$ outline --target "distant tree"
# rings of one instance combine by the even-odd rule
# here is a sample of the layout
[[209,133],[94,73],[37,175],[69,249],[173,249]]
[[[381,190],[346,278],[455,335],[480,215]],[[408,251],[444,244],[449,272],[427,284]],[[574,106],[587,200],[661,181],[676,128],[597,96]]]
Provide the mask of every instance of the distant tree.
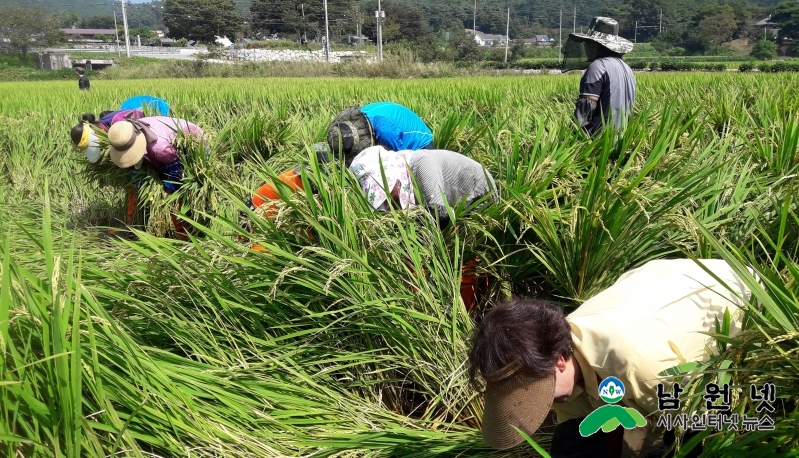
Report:
[[279,32],[283,25],[283,18],[286,12],[287,6],[287,2],[280,0],[253,0],[250,7],[250,11],[253,31],[269,34]]
[[771,21],[780,25],[779,38],[799,38],[799,1],[787,1],[779,4],[771,18]]
[[112,14],[108,14],[106,15],[99,15],[91,16],[82,20],[80,23],[80,28],[95,29],[114,29],[114,18]]
[[[250,6],[251,28],[253,32],[264,34],[276,33],[293,36],[297,41],[304,33],[309,37],[319,37],[325,33],[325,18],[322,2],[309,2],[282,0],[253,0]],[[353,0],[339,0],[328,2],[328,18],[331,40],[341,37],[344,33],[356,31],[356,19],[359,15],[364,21],[364,25],[368,24],[370,15],[358,10]]]
[[[152,44],[157,37],[157,36],[153,31],[148,28],[143,26],[138,27],[129,29],[129,35],[132,42],[134,41],[137,35],[141,38],[142,42],[146,44]],[[120,35],[124,35],[124,31],[120,34]]]
[[143,26],[140,26],[135,28],[129,29],[129,35],[134,36],[138,35],[142,38],[147,38],[147,39],[156,37],[156,35],[153,31],[148,28]]
[[682,45],[691,53],[704,53],[714,49],[718,49],[720,45],[732,39],[738,31],[738,25],[736,21],[735,10],[730,4],[710,3],[698,9],[691,22],[686,28]]
[[513,42],[510,51],[509,60],[512,62],[524,57],[525,51],[525,45],[519,39]]
[[72,28],[80,23],[80,18],[77,13],[70,11],[60,11],[55,15],[61,28]]
[[[663,2],[659,0],[629,0],[606,3],[600,10],[600,15],[611,17],[619,22],[621,35],[631,38],[635,38],[635,23],[649,28],[640,27],[637,31],[637,39],[639,41],[652,41],[659,30],[652,26],[660,24],[660,15],[662,10],[664,17],[674,19],[686,13],[684,11],[680,11],[673,5],[674,1],[668,2]],[[564,11],[564,21],[566,16]]]
[[65,41],[65,34],[59,29],[59,22],[55,15],[49,13],[42,7],[23,7],[15,5],[0,6],[0,38],[7,38],[10,42],[10,48],[19,52],[25,57],[30,49],[37,46],[52,46]]
[[772,59],[776,56],[777,52],[777,48],[776,44],[772,41],[766,40],[760,40],[753,48],[750,55],[760,60],[768,60]]
[[307,34],[320,35],[324,35],[324,12],[321,2],[316,2],[319,4],[308,4],[302,3],[290,4],[286,3],[282,11],[281,23],[278,31],[285,34],[289,34],[297,39],[301,37],[303,33]]
[[670,29],[665,32],[659,34],[652,42],[653,47],[659,52],[664,52],[683,43],[684,39],[684,31],[674,28],[676,29]]
[[396,15],[396,21],[399,26],[400,39],[413,41],[433,31],[428,23],[422,10],[412,7],[403,7],[400,5],[392,3],[392,16]]
[[242,27],[244,20],[243,16],[235,10],[235,4],[233,0],[166,0],[164,6],[164,24],[169,30],[169,35],[173,38],[184,38],[207,42],[215,41],[215,35],[233,38]]
[[450,46],[455,52],[456,60],[474,62],[484,59],[484,52],[476,42],[474,36],[468,33],[461,33],[450,37]]
[[139,27],[143,26],[153,29],[161,28],[163,25],[164,1],[153,1],[148,3],[131,4],[127,8],[127,18],[129,27]]
[[[433,31],[425,18],[425,13],[421,9],[398,2],[383,1],[381,6],[386,15],[383,24],[383,41],[387,42],[403,40],[408,41],[414,41]],[[376,42],[377,36],[376,22],[372,12],[371,17],[364,22],[362,28],[362,33]],[[372,11],[377,11],[377,0],[363,5],[361,10]]]
[[434,34],[428,34],[418,38],[411,43],[411,48],[419,61],[426,62],[432,62],[438,60],[439,54],[439,48],[441,47],[438,37]]
[[721,13],[706,17],[698,23],[700,29],[699,36],[709,45],[713,45],[717,46],[731,39],[737,29],[737,25],[732,14],[725,14]]

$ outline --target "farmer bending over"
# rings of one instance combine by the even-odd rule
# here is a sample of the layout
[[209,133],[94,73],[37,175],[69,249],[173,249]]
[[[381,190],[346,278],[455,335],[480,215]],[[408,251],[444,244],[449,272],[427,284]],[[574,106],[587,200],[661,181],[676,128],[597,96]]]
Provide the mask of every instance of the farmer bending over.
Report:
[[[489,199],[494,203],[498,199],[496,186],[492,175],[475,161],[459,153],[446,150],[390,151],[380,146],[373,146],[365,149],[353,159],[349,168],[358,180],[363,191],[374,208],[379,211],[387,211],[394,207],[406,209],[416,205],[416,197],[411,179],[411,173],[415,177],[420,192],[426,206],[432,215],[437,218],[442,228],[449,224],[449,216],[446,209],[464,203],[469,206],[481,200],[483,206]],[[383,186],[384,177],[388,187],[387,191]],[[381,161],[385,175],[381,175]]]
[[[124,121],[118,122],[112,125],[108,132],[108,140],[110,144],[110,157],[113,163],[119,167],[125,169],[131,168],[138,169],[145,165],[153,168],[158,171],[166,193],[171,194],[180,188],[183,172],[183,167],[174,143],[180,132],[202,138],[203,132],[201,128],[183,119],[157,116],[135,119],[131,117]],[[181,240],[187,240],[186,229],[173,213],[171,218],[177,234]]]
[[[567,316],[559,306],[541,300],[514,300],[495,307],[483,319],[476,330],[469,355],[471,381],[475,384],[478,374],[486,381],[483,433],[489,445],[498,450],[510,449],[523,441],[514,426],[531,435],[537,431],[553,409],[558,419],[551,446],[551,457],[613,458],[620,456],[624,429],[582,437],[579,427],[582,420],[604,404],[597,389],[604,378],[614,376],[623,383],[625,390],[620,404],[646,416],[658,411],[658,383],[667,383],[657,374],[682,363],[703,361],[706,347],[713,347],[713,338],[703,334],[714,330],[716,320],[721,323],[726,309],[734,317],[740,314],[738,309],[749,297],[750,291],[724,260],[700,260],[702,264],[726,285],[721,284],[693,260],[678,259],[652,261],[621,276],[614,285],[596,295]],[[740,322],[733,320],[736,333]]]
[[433,133],[421,118],[411,110],[401,105],[390,102],[378,102],[359,107],[350,107],[341,112],[335,117],[328,130],[327,140],[328,144],[336,158],[343,157],[347,166],[355,156],[367,147],[379,145],[391,151],[432,149]]
[[[390,102],[378,102],[359,107],[349,107],[338,114],[329,127],[327,137],[327,146],[337,160],[343,158],[348,167],[353,158],[366,148],[379,144],[391,151],[430,149],[434,140],[432,132],[422,119],[411,110],[401,105]],[[247,202],[248,207],[253,211],[265,203],[280,198],[273,183],[265,183]],[[279,179],[294,190],[302,190],[302,184],[299,174],[301,165],[280,174]],[[318,162],[323,163],[329,160],[326,151],[317,149]],[[273,215],[276,210],[272,207],[266,211],[268,216]]]
[[83,113],[81,116],[81,122],[73,127],[71,131],[71,135],[73,142],[77,146],[79,140],[83,134],[83,129],[86,124],[92,125],[101,129],[107,132],[111,125],[116,122],[125,120],[129,115],[136,119],[144,117],[144,113],[139,109],[133,110],[110,110],[104,111],[99,114],[99,122],[93,113]]
[[[373,208],[379,211],[387,211],[393,208],[408,209],[422,200],[442,228],[450,224],[447,208],[464,204],[468,207],[477,203],[479,208],[489,202],[494,203],[498,201],[498,193],[493,177],[477,162],[459,153],[447,150],[389,151],[380,146],[374,146],[366,149],[353,158],[350,169],[358,180],[365,195]],[[460,293],[467,311],[471,311],[479,301],[479,290],[489,287],[490,277],[483,275],[478,278],[476,271],[477,258],[473,258],[463,264]],[[411,176],[415,179],[421,195],[417,200]],[[384,178],[388,188],[384,188]]]
[[96,163],[100,160],[101,148],[97,136],[93,130],[92,126],[100,127],[97,123],[93,114],[89,113],[84,113],[79,124],[75,125],[70,131],[70,137],[75,147],[82,151],[86,156],[87,160],[91,163]]
[[125,120],[125,116],[132,116],[135,120],[144,116],[141,110],[124,110],[120,111],[105,111],[100,113],[101,120],[97,121],[93,113],[83,113],[81,117],[81,122],[73,127],[70,132],[70,136],[72,141],[75,146],[86,154],[87,159],[91,163],[96,163],[100,157],[100,145],[97,137],[91,127],[94,126],[106,131],[113,123],[121,120]]
[[[138,109],[134,110],[127,110],[105,111],[100,113],[100,121],[97,121],[93,113],[83,113],[82,118],[82,122],[78,124],[71,129],[70,134],[73,143],[79,150],[83,151],[87,159],[90,163],[95,164],[100,161],[102,148],[92,126],[102,129],[103,131],[107,131],[113,123],[124,120],[127,115],[137,119],[145,116],[141,110]],[[125,186],[127,204],[125,222],[128,225],[132,225],[136,207],[136,188],[132,185]],[[132,177],[136,174],[131,171],[129,173]],[[110,235],[114,235],[116,231],[112,230]]]

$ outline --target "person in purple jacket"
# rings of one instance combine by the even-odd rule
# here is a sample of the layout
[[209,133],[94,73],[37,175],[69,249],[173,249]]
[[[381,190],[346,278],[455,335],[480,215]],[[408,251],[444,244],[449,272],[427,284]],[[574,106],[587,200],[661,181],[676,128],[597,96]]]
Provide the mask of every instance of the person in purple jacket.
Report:
[[[174,144],[181,132],[203,138],[203,132],[201,128],[192,123],[182,119],[166,117],[147,117],[136,119],[132,115],[123,121],[116,122],[108,129],[108,141],[110,145],[110,158],[113,163],[122,169],[139,168],[146,164],[158,171],[166,193],[171,194],[180,188],[183,174],[183,167],[177,150]],[[186,240],[186,229],[173,214],[172,221],[179,238]]]
[[110,127],[113,124],[120,121],[126,120],[126,118],[132,115],[136,119],[141,118],[145,116],[141,109],[128,109],[124,110],[118,110],[104,111],[99,114],[100,118],[98,123],[106,132]]

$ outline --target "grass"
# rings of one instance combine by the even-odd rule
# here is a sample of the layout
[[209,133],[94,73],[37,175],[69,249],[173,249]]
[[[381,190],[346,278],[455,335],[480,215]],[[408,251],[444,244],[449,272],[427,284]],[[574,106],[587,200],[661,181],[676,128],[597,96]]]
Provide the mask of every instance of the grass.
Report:
[[[591,141],[571,121],[578,76],[399,80],[346,78],[196,79],[114,82],[97,78],[90,93],[79,92],[70,82],[0,84],[0,376],[0,454],[30,456],[504,456],[523,456],[524,448],[501,453],[490,450],[481,437],[482,399],[467,383],[465,357],[475,318],[508,296],[547,297],[570,309],[613,282],[621,273],[653,259],[690,256],[727,258],[743,276],[751,264],[759,276],[744,333],[721,346],[694,381],[698,384],[728,376],[737,386],[773,379],[781,400],[774,435],[724,432],[707,438],[704,446],[716,456],[765,455],[795,450],[797,248],[796,188],[797,102],[791,90],[799,78],[792,74],[640,74],[636,112],[628,129],[617,138],[608,133]],[[323,139],[329,121],[342,107],[378,100],[395,100],[419,112],[433,129],[437,146],[461,151],[486,165],[498,182],[502,201],[476,214],[455,213],[452,225],[442,232],[422,211],[374,215],[351,176],[339,167],[321,170],[309,146]],[[106,237],[104,226],[120,224],[125,179],[106,162],[92,167],[71,146],[67,133],[81,112],[110,109],[139,92],[167,98],[176,115],[196,123],[208,133],[211,154],[207,159],[192,142],[180,145],[188,163],[184,189],[168,199],[155,176],[145,177],[144,202],[130,240]],[[286,193],[271,221],[248,212],[242,203],[253,188],[299,162],[308,162],[303,178],[319,187],[319,193]],[[471,258],[497,279],[470,317],[459,296],[461,266]],[[167,239],[170,209],[198,227],[190,242]],[[752,413],[755,406],[742,394],[733,402],[735,411]],[[242,211],[254,229],[249,234],[238,223]],[[532,438],[546,450],[549,430]],[[242,237],[267,249],[252,252]]]

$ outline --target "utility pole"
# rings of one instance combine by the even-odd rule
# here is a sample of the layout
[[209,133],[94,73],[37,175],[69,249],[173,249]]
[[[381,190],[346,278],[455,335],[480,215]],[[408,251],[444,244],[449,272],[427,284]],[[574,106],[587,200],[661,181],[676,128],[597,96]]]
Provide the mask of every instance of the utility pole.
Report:
[[384,10],[382,12],[381,4],[380,0],[378,0],[378,10],[376,13],[377,27],[378,49],[378,59],[381,63],[383,60],[382,37],[382,21],[385,16]]
[[559,12],[559,37],[558,41],[559,45],[559,56],[563,57],[562,56],[562,8]]
[[329,63],[330,59],[330,49],[329,28],[328,13],[327,0],[324,0],[325,24],[325,37],[326,39],[325,48],[326,59]]
[[573,33],[576,33],[576,4],[575,2],[574,8],[573,25]]
[[301,4],[302,20],[303,29],[301,37],[300,35],[300,40],[301,44],[305,44],[303,43],[302,42],[302,37],[305,36],[306,32],[306,30],[305,30],[307,26],[305,22],[304,7],[304,3]]
[[637,44],[637,35],[638,21],[636,21],[635,24],[635,28],[634,43]]
[[114,9],[114,14],[115,34],[115,39],[116,49],[118,53],[118,57],[121,57],[120,45],[119,40],[118,32],[117,19],[116,21],[117,13],[115,6]]
[[662,15],[663,17],[662,9],[660,10],[659,21],[659,34],[662,33]]
[[360,13],[359,6],[356,6],[356,27],[358,39],[358,44],[361,48],[363,44],[361,36],[362,36],[361,27],[361,17]]
[[123,20],[123,24],[126,46],[126,53],[127,57],[131,57],[130,50],[130,43],[126,13],[125,6],[127,0],[121,0]]
[[474,3],[473,22],[473,32],[476,37],[477,30],[476,32],[476,8],[477,4],[476,1],[478,0],[475,0]]
[[507,20],[506,27],[506,31],[505,42],[506,40],[505,50],[504,63],[507,63],[508,52],[509,40],[509,8],[508,6]]

